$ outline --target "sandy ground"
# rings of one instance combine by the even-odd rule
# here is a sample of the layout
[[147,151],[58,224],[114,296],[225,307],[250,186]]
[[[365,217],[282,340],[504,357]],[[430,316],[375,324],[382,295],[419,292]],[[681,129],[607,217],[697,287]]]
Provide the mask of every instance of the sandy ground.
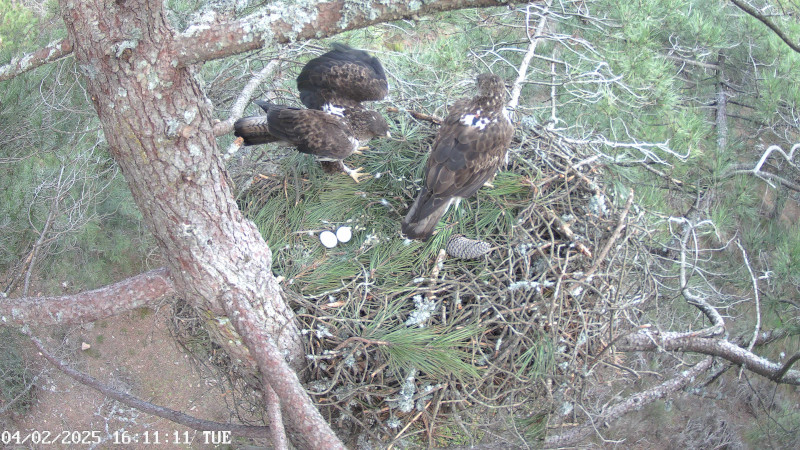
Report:
[[[158,312],[147,309],[137,310],[109,319],[69,330],[66,334],[52,335],[46,342],[52,346],[64,341],[61,357],[70,362],[71,366],[113,387],[155,404],[184,412],[198,418],[226,423],[231,421],[229,405],[232,399],[228,390],[192,364],[191,359],[177,344],[169,333],[167,319],[172,312],[167,307]],[[224,442],[224,435],[212,436],[139,411],[107,398],[101,393],[77,382],[49,366],[36,392],[37,400],[29,414],[16,423],[22,437],[36,430],[55,439],[56,433],[80,431],[87,443],[83,445],[66,445],[79,435],[73,432],[63,443],[18,446],[14,448],[221,448],[212,444],[214,439]],[[82,343],[90,344],[90,349],[82,349]]]

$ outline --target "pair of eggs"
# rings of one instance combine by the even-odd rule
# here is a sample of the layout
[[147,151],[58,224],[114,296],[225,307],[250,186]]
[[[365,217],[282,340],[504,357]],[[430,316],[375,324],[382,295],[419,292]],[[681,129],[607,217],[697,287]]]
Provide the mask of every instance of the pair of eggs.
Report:
[[332,248],[340,243],[345,243],[352,239],[352,229],[348,226],[340,226],[335,232],[327,230],[320,232],[319,238],[323,246],[327,248]]

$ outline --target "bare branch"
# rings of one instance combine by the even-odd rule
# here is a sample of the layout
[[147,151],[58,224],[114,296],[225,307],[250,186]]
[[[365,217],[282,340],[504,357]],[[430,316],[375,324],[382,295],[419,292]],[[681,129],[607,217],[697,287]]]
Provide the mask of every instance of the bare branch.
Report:
[[774,381],[779,383],[783,381],[783,378],[789,370],[794,363],[800,360],[800,353],[795,353],[780,369],[772,378]]
[[800,46],[784,33],[781,29],[765,16],[757,11],[749,5],[739,0],[730,0],[733,4],[743,11],[760,21],[769,28],[794,51],[800,53]]
[[7,64],[0,67],[0,81],[8,80],[28,71],[57,60],[71,53],[72,51],[72,43],[66,39],[60,41],[52,42],[45,47],[34,52],[23,56],[14,58]]
[[277,450],[284,450],[288,449],[288,445],[282,419],[280,399],[272,388],[271,388],[267,379],[263,380],[264,393],[267,406],[267,413],[269,418],[270,430],[273,446]]
[[[53,222],[56,212],[57,214],[59,197],[54,197],[51,202],[49,212],[43,228],[27,259],[28,268],[25,275],[22,296],[25,297],[28,295],[31,275],[35,266],[37,257],[48,233],[49,229]],[[63,166],[61,173],[59,176],[59,182],[63,173]]]
[[288,418],[287,423],[302,448],[316,448],[345,449],[344,445],[334,433],[308,396],[294,370],[289,366],[263,323],[265,318],[255,311],[246,297],[234,292],[228,292],[223,297],[223,303],[227,316],[256,361],[265,378],[276,394],[280,396],[283,416]]
[[214,136],[220,136],[229,133],[233,130],[233,123],[242,116],[247,105],[250,101],[255,90],[264,80],[268,76],[272,74],[280,64],[280,59],[273,59],[248,81],[235,101],[231,109],[229,118],[214,125]]
[[596,257],[593,264],[585,273],[581,281],[585,281],[595,273],[599,267],[605,260],[611,248],[619,237],[623,229],[627,224],[625,221],[633,202],[634,197],[634,193],[633,189],[630,189],[626,203],[621,214],[620,215],[617,226],[611,236]]
[[177,63],[182,66],[220,58],[260,48],[270,44],[328,37],[348,30],[361,28],[378,23],[412,18],[444,11],[474,7],[501,6],[507,4],[507,0],[438,0],[422,2],[407,2],[403,0],[374,0],[365,4],[341,0],[313,4],[302,2],[298,4],[289,1],[269,3],[256,13],[236,21],[195,25],[176,37],[175,48],[179,56]]
[[167,296],[174,295],[176,291],[166,268],[159,268],[101,288],[76,294],[56,297],[28,297],[12,299],[3,299],[0,303],[0,325],[32,326],[62,324],[78,324],[94,321],[115,315],[142,306],[150,305]]
[[[553,0],[548,0],[545,5],[543,10],[539,14],[540,18],[533,35],[528,34],[528,38],[530,42],[528,49],[518,69],[518,76],[513,85],[511,94],[511,98],[507,106],[511,109],[515,109],[519,103],[519,99],[524,82],[527,75],[527,71],[531,61],[535,53],[537,46],[541,39],[547,21],[549,9]],[[529,21],[531,16],[531,8],[535,6],[529,3],[526,7],[526,26],[529,31],[530,27]]]
[[748,256],[746,251],[738,240],[735,242],[741,251],[743,259],[750,276],[753,288],[755,305],[756,321],[753,332],[753,336],[747,348],[751,352],[756,343],[761,326],[761,313],[759,292],[758,285],[758,281],[754,274],[750,264]]
[[165,407],[152,404],[130,394],[116,390],[98,380],[71,367],[47,350],[38,338],[28,335],[43,357],[64,373],[78,382],[98,391],[111,398],[140,411],[160,417],[196,430],[209,431],[230,431],[244,437],[257,437],[262,438],[267,436],[268,427],[248,426],[237,424],[215,422],[197,418]]
[[800,147],[800,143],[793,145],[788,154],[781,149],[778,145],[771,145],[766,149],[757,163],[751,168],[747,165],[738,164],[730,168],[721,176],[724,178],[740,174],[750,174],[762,179],[772,187],[776,187],[772,182],[774,181],[786,187],[795,191],[800,192],[800,184],[779,175],[764,171],[762,168],[772,153],[777,152],[784,158],[791,168],[796,169],[800,169],[798,165],[794,160],[795,153]]
[[695,293],[689,283],[690,276],[686,272],[695,267],[687,262],[687,257],[688,243],[689,239],[695,235],[695,229],[699,226],[706,223],[710,223],[710,221],[704,221],[694,224],[688,219],[682,217],[680,218],[671,218],[670,220],[683,224],[683,235],[680,241],[681,246],[679,266],[680,291],[688,303],[698,308],[711,322],[711,326],[701,331],[694,332],[695,335],[713,336],[721,334],[725,331],[725,326],[723,318],[717,310],[705,299],[703,295]]
[[691,382],[700,374],[712,366],[713,358],[707,358],[691,368],[657,386],[629,397],[608,408],[597,417],[588,421],[582,425],[559,435],[546,437],[545,447],[550,448],[571,446],[583,440],[595,431],[598,426],[619,418],[628,413],[640,409],[644,406],[683,388]]
[[[719,357],[736,364],[743,365],[746,369],[773,380],[782,368],[780,365],[759,356],[727,340],[707,338],[689,333],[678,333],[643,330],[638,332],[630,334],[619,341],[616,345],[617,351],[670,351],[693,352]],[[800,370],[787,370],[778,382],[795,385],[800,385]]]

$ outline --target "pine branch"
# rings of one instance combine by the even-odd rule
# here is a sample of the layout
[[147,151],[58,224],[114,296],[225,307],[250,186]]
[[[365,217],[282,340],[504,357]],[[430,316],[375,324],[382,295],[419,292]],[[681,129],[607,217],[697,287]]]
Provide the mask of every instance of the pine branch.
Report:
[[55,297],[29,297],[6,299],[0,302],[0,325],[34,326],[60,324],[77,324],[95,321],[143,306],[150,305],[167,296],[175,294],[175,288],[165,267],[134,276],[113,284],[93,290],[70,295]]
[[191,26],[183,34],[176,36],[175,45],[178,55],[178,66],[185,66],[257,49],[273,44],[328,37],[349,30],[362,28],[379,23],[413,18],[451,10],[505,5],[509,0],[433,0],[420,3],[401,0],[374,0],[363,4],[341,0],[337,0],[308,5],[287,1],[270,3],[255,13],[239,20],[217,24]]
[[[506,5],[509,0],[436,0],[424,3],[415,9],[409,3],[402,0],[390,1],[378,0],[360,6],[343,0],[336,0],[309,6],[297,5],[290,1],[267,4],[262,10],[242,19],[230,22],[194,24],[175,39],[174,46],[179,56],[176,63],[182,67],[258,49],[270,44],[328,37],[348,30],[361,28],[378,23],[413,18],[438,12],[475,7],[475,8]],[[9,63],[0,67],[0,81],[4,81],[72,53],[72,43],[65,39],[54,43],[34,52],[14,59]]]
[[7,64],[0,66],[0,81],[11,79],[23,73],[59,59],[72,53],[72,43],[66,39],[60,41],[52,42],[45,47],[21,57],[14,58]]

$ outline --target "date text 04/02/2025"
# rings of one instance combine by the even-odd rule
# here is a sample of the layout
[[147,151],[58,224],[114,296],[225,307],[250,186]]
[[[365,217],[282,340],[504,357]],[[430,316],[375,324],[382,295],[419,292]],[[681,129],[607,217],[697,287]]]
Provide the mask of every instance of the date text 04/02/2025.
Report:
[[[122,445],[136,443],[157,445],[162,444],[190,445],[198,438],[197,431],[192,432],[186,431],[180,432],[174,430],[170,432],[148,431],[140,433],[133,433],[125,430],[113,432],[110,436],[97,430],[89,431],[48,431],[31,430],[23,432],[3,430],[0,434],[0,443],[4,445],[24,445],[28,444],[39,445],[84,445],[99,444],[103,442]],[[206,444],[231,444],[231,431],[201,431],[200,439]]]

